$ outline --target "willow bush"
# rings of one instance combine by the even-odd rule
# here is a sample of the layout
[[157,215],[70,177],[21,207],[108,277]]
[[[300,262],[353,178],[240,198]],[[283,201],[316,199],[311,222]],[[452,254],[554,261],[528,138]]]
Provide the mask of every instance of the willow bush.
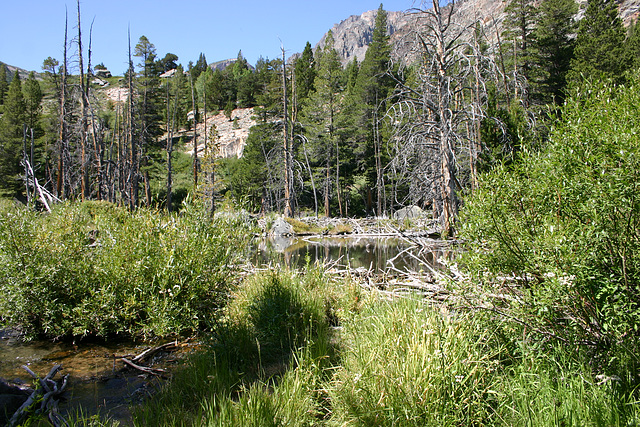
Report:
[[[640,80],[636,77],[627,87],[601,83],[588,85],[566,102],[561,119],[552,130],[549,143],[540,153],[524,152],[521,162],[510,167],[500,167],[483,177],[480,189],[469,198],[462,214],[463,238],[473,243],[463,263],[480,280],[487,281],[487,274],[492,277],[509,275],[523,285],[518,300],[519,316],[538,330],[560,339],[565,344],[585,344],[603,355],[613,348],[627,348],[633,363],[638,364],[634,354],[640,329],[640,135]],[[608,359],[619,361],[619,356]]]
[[6,207],[0,218],[0,261],[3,267],[0,273],[0,315],[4,324],[21,328],[29,336],[61,337],[106,336],[117,334],[129,336],[166,336],[192,332],[207,326],[222,306],[231,280],[232,267],[240,255],[248,237],[248,227],[231,215],[212,220],[198,202],[186,202],[179,214],[166,214],[142,208],[134,212],[103,202],[70,203],[56,206],[51,214],[38,213],[17,207]]

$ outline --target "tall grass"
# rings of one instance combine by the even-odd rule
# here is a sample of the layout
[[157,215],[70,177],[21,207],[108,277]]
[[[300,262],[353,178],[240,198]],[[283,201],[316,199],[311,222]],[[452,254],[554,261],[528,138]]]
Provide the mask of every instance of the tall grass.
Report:
[[163,214],[152,210],[140,209],[132,213],[123,208],[102,202],[59,204],[51,214],[41,214],[18,208],[5,208],[0,217],[0,261],[4,267],[0,270],[0,316],[5,324],[20,327],[31,336],[62,337],[126,335],[131,336],[163,336],[194,332],[207,327],[224,303],[232,277],[232,266],[237,260],[248,237],[247,226],[229,216],[213,221],[196,202],[186,203],[179,214]]
[[321,384],[326,377],[323,373],[333,363],[334,353],[330,342],[332,334],[327,315],[331,310],[332,298],[326,279],[319,270],[311,269],[302,278],[287,272],[261,274],[248,278],[235,292],[222,320],[217,326],[206,351],[192,357],[163,392],[138,411],[136,417],[136,425],[256,425],[310,425],[323,414]]
[[[235,294],[208,350],[194,357],[165,390],[138,412],[136,425],[271,426],[458,426],[463,425],[534,426],[597,426],[638,425],[638,403],[618,378],[598,376],[579,354],[543,343],[530,341],[526,330],[511,323],[476,312],[450,311],[429,305],[418,299],[387,300],[377,296],[356,291],[348,285],[319,280],[321,274],[313,273],[300,277],[286,271],[259,275],[248,280]],[[337,332],[328,326],[337,319],[342,323]]]

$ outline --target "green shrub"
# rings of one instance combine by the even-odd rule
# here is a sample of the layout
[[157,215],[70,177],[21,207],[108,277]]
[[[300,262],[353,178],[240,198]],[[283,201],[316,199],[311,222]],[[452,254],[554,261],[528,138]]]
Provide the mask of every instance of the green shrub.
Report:
[[60,204],[49,214],[41,214],[18,208],[6,209],[0,218],[0,260],[4,267],[0,273],[0,313],[5,324],[21,327],[29,336],[40,335],[51,337],[128,335],[133,336],[164,336],[194,332],[207,325],[222,306],[231,280],[231,267],[239,255],[248,235],[245,225],[229,217],[211,221],[204,209],[195,203],[185,204],[180,214],[167,215],[141,208],[134,212],[103,202]]
[[487,280],[485,274],[510,275],[524,285],[519,297],[520,316],[547,336],[559,337],[564,343],[590,344],[604,350],[614,346],[636,348],[640,324],[640,93],[637,79],[629,86],[593,85],[567,101],[561,119],[552,131],[548,146],[541,153],[523,153],[521,162],[510,168],[500,167],[483,177],[480,189],[467,200],[462,215],[462,237],[476,244],[468,252],[462,263],[481,280]]

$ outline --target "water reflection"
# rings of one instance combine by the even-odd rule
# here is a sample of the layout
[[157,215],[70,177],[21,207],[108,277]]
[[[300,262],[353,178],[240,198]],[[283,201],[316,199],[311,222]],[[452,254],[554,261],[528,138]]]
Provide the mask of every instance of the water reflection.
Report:
[[290,238],[282,237],[266,239],[260,242],[256,256],[254,261],[259,264],[266,264],[272,262],[280,263],[293,268],[301,268],[308,264],[334,262],[351,269],[363,268],[374,271],[418,271],[425,268],[424,263],[434,268],[441,268],[444,261],[454,259],[456,248],[444,241],[429,239],[422,239],[418,241],[411,241],[394,237],[375,237],[335,236],[337,237]]

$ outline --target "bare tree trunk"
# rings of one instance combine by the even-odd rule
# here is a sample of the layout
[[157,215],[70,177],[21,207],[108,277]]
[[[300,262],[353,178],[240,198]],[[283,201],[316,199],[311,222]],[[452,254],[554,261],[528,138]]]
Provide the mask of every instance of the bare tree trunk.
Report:
[[59,198],[67,198],[69,194],[68,181],[66,174],[65,160],[67,156],[68,146],[66,127],[66,104],[67,82],[67,72],[68,68],[67,57],[67,40],[68,18],[65,10],[65,31],[63,55],[63,68],[61,78],[60,96],[59,127],[58,142],[59,150],[58,169],[56,187],[56,193]]
[[441,163],[441,194],[443,206],[443,236],[450,236],[454,234],[453,225],[457,212],[457,200],[455,194],[455,179],[454,148],[452,144],[451,125],[452,113],[450,104],[451,96],[447,74],[446,63],[447,59],[445,55],[444,25],[440,8],[439,1],[434,1],[434,12],[437,20],[436,24],[437,28],[435,35],[437,69],[438,75],[438,102],[439,136]]
[[284,217],[293,217],[293,212],[291,200],[292,178],[292,154],[290,149],[288,117],[288,100],[287,87],[286,64],[285,51],[283,46],[282,48],[283,70],[283,103],[284,125],[284,176],[285,180],[284,187],[284,204]]
[[310,177],[312,188],[314,199],[314,212],[316,217],[318,217],[318,206],[317,193],[315,184],[312,170],[311,170],[307,153],[306,147],[306,143],[307,139],[305,136],[301,136],[302,140],[302,144],[307,168]]
[[128,81],[129,98],[128,107],[128,136],[130,151],[128,176],[127,179],[129,198],[129,206],[132,211],[138,206],[138,183],[139,179],[138,172],[138,160],[137,145],[134,139],[134,124],[133,119],[134,101],[133,74],[135,73],[131,53],[130,32],[129,34],[129,58]]
[[88,166],[89,162],[87,150],[87,137],[86,133],[87,123],[87,112],[86,93],[88,86],[85,77],[83,65],[82,39],[81,26],[80,1],[77,0],[77,11],[78,33],[78,55],[80,74],[81,100],[80,136],[81,144],[81,199],[84,200],[90,196],[89,171]]
[[197,132],[197,126],[198,122],[197,117],[197,111],[195,99],[193,78],[191,74],[190,75],[191,96],[192,100],[193,120],[193,159],[193,170],[194,186],[193,191],[196,192],[198,184],[198,155]]

